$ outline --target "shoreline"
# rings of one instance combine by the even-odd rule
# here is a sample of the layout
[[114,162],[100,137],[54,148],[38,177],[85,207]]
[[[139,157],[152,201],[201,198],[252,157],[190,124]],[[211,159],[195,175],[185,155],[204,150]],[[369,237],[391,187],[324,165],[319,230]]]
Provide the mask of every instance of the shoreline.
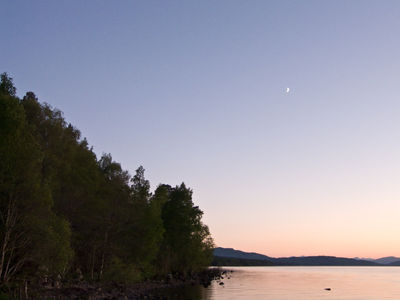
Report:
[[56,300],[79,299],[88,299],[92,300],[103,299],[168,299],[168,296],[164,296],[162,291],[187,286],[199,286],[208,287],[214,280],[223,285],[222,281],[230,271],[217,267],[210,267],[210,268],[191,275],[183,276],[182,275],[174,276],[170,275],[161,280],[153,281],[148,281],[132,284],[122,284],[114,282],[108,283],[69,282],[62,282],[59,287],[32,287],[29,293],[29,297],[35,299],[52,299]]

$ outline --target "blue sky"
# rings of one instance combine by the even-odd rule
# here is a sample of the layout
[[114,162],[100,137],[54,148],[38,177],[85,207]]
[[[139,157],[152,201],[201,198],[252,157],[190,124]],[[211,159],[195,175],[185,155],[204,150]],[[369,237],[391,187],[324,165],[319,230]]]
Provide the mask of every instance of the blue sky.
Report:
[[400,233],[400,222],[396,213],[400,208],[398,180],[400,173],[399,115],[400,111],[398,92],[400,73],[400,2],[391,1],[5,1],[0,11],[0,72],[7,71],[14,79],[19,97],[31,89],[40,99],[63,111],[66,119],[81,130],[98,155],[109,153],[131,173],[142,164],[154,188],[159,183],[178,184],[183,181],[194,189],[194,200],[205,212],[204,220],[209,225],[217,245],[261,252],[270,255],[304,255],[318,254],[367,256],[400,255],[400,242],[393,242]]

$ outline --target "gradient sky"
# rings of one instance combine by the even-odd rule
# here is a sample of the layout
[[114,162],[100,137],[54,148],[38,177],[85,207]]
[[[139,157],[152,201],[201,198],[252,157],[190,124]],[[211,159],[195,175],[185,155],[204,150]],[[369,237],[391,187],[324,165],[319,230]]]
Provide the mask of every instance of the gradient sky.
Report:
[[204,212],[204,217],[218,246],[258,252],[273,256],[318,255],[377,257],[400,254],[400,104],[399,93],[400,71],[400,1],[233,1],[2,1],[0,11],[0,72],[6,71],[13,77],[19,97],[32,89],[41,100],[63,111],[66,119],[81,130],[98,155],[109,153],[131,173],[142,164],[154,189],[158,183],[178,184],[183,181],[194,190],[194,200]]

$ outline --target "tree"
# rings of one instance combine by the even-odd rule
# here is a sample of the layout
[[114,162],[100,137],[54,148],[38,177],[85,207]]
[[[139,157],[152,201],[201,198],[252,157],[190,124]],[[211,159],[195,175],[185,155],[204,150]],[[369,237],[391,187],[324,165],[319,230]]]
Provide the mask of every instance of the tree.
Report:
[[145,170],[141,165],[131,180],[132,183],[131,188],[133,204],[133,209],[131,212],[131,225],[129,234],[131,237],[130,250],[132,255],[131,259],[141,272],[144,278],[152,277],[156,273],[155,263],[159,250],[163,236],[164,230],[161,215],[162,205],[164,200],[159,193],[153,196],[150,192],[150,184],[144,175]]
[[72,256],[72,251],[69,244],[70,232],[68,223],[63,219],[55,215],[51,208],[53,204],[49,187],[41,178],[40,166],[43,158],[43,154],[33,134],[32,129],[25,119],[24,109],[18,99],[1,93],[0,98],[0,117],[2,121],[0,129],[0,259],[0,283],[6,283],[12,280],[17,276],[28,276],[33,274],[41,268],[47,269],[49,275],[65,272]]
[[186,273],[199,270],[211,262],[214,245],[207,226],[203,224],[201,220],[203,213],[198,206],[194,206],[192,199],[192,190],[188,189],[183,182],[180,186],[170,189],[168,201],[164,205],[162,212],[162,216],[165,232],[163,246],[161,253],[163,265],[163,269],[169,269],[175,272]]
[[122,169],[120,164],[113,161],[110,154],[102,156],[99,162],[100,168],[103,172],[105,181],[101,188],[102,197],[101,198],[103,211],[101,212],[102,222],[100,229],[100,233],[103,235],[102,244],[100,251],[101,255],[99,277],[101,279],[109,264],[122,254],[124,246],[121,237],[128,237],[123,234],[125,229],[124,226],[128,221],[129,215],[130,193],[129,184],[130,176],[128,172]]
[[131,187],[132,192],[134,201],[137,202],[144,203],[142,204],[148,203],[149,199],[151,195],[150,190],[150,185],[149,181],[145,179],[144,175],[145,169],[141,165],[136,171],[136,172],[135,176],[131,179],[132,184]]
[[8,75],[5,71],[4,73],[0,74],[0,94],[7,95],[13,97],[17,96],[16,95],[16,89],[13,83],[13,79],[10,77]]

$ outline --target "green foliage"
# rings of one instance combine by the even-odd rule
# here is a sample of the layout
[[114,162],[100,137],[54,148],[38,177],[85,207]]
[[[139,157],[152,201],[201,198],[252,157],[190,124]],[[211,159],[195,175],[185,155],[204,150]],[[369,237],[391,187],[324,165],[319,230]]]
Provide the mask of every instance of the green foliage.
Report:
[[[70,246],[71,231],[68,221],[58,217],[50,211],[46,220],[39,220],[43,222],[36,230],[39,235],[37,238],[39,245],[35,244],[33,250],[37,249],[39,251],[34,251],[34,255],[32,258],[39,266],[46,266],[46,268],[50,274],[60,274],[64,275],[68,270],[70,262],[73,256],[73,251]],[[44,248],[40,244],[44,242],[47,242]],[[38,223],[37,219],[32,221]]]
[[9,295],[2,293],[0,293],[0,300],[13,300],[13,297]]
[[213,242],[210,235],[208,227],[201,222],[203,212],[196,206],[192,203],[192,190],[188,189],[183,183],[175,188],[169,188],[169,197],[163,208],[162,217],[165,230],[165,238],[164,238],[162,258],[163,269],[185,273],[198,270],[211,262],[212,256]]
[[104,279],[107,281],[112,281],[119,282],[127,284],[135,283],[141,281],[143,278],[142,274],[137,267],[133,264],[129,264],[117,257],[112,257],[110,264],[106,271],[105,270]]
[[5,73],[0,74],[0,94],[7,95],[13,97],[15,97],[16,93],[16,89],[13,83],[13,79],[12,78],[8,76],[8,74],[4,72]]
[[1,116],[2,120],[0,146],[0,213],[1,217],[0,230],[0,282],[8,282],[18,275],[25,275],[37,271],[40,267],[48,270],[50,274],[59,273],[66,270],[72,253],[69,243],[69,230],[68,224],[62,217],[55,215],[51,208],[53,204],[49,187],[47,183],[43,181],[40,170],[44,158],[42,149],[32,134],[31,126],[26,121],[23,107],[17,98],[2,94],[0,98]]
[[140,165],[133,177],[107,154],[98,159],[76,128],[66,122],[61,111],[40,103],[33,92],[26,93],[22,100],[15,97],[16,90],[9,75],[2,73],[0,87],[0,285],[11,282],[17,278],[27,278],[38,275],[74,277],[78,269],[88,279],[130,283],[173,272],[185,273],[198,270],[211,262],[213,244],[208,228],[201,222],[202,212],[192,201],[192,191],[183,184],[174,188],[168,185],[159,185],[153,195],[150,190],[150,182],[144,177],[145,169]]

